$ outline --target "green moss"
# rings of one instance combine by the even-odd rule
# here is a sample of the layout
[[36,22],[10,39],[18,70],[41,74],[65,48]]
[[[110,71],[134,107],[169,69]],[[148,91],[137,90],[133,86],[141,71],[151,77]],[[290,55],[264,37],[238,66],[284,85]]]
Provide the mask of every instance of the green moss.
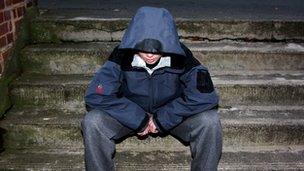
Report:
[[32,144],[36,142],[35,136],[36,136],[37,131],[33,128],[29,128],[23,127],[22,131],[17,130],[13,130],[13,128],[10,128],[10,132],[3,135],[5,140],[4,142],[4,146],[7,150],[7,148],[18,148],[22,147],[26,144]]
[[294,39],[303,40],[304,34],[304,22],[300,21],[297,22],[293,21],[283,21],[279,23],[278,22],[274,23],[274,27],[273,30],[275,30],[274,34],[274,38],[279,40],[284,39],[287,37],[287,39]]
[[71,33],[75,33],[86,32],[91,30],[95,30],[104,31],[109,33],[113,32],[122,31],[126,28],[129,22],[128,20],[108,21],[72,21],[62,20],[50,19],[46,20],[37,18],[39,19],[32,20],[31,25],[31,31],[32,43],[61,43],[62,39],[61,33],[62,34],[66,32]]
[[1,93],[0,100],[0,116],[2,116],[11,105],[11,102],[9,98],[8,89],[7,85],[3,84],[0,84],[0,95]]
[[[43,67],[41,66],[45,66],[49,64],[47,63],[50,62],[46,59],[42,60],[43,59],[40,59],[30,58],[36,55],[35,54],[28,51],[24,49],[23,49],[20,54],[20,59],[21,65],[23,72],[25,72],[30,69],[32,70],[32,73],[39,73],[39,69]],[[44,69],[43,71],[45,71]]]
[[177,21],[176,24],[179,30],[184,31],[190,33],[196,33],[202,30],[202,28],[203,24],[199,22],[191,21]]
[[104,31],[108,32],[112,32],[124,30],[127,26],[129,22],[128,20],[118,20],[92,21],[84,21],[80,20],[82,21],[62,21],[55,23],[57,27],[64,28],[74,31],[80,31],[84,30],[95,29]]
[[46,86],[42,86],[20,85],[19,87],[17,84],[12,92],[12,99],[14,102],[15,106],[21,107],[28,106],[44,106],[49,108],[52,107],[56,108],[57,107],[67,104],[72,104],[78,106],[82,105],[83,103],[83,99],[84,93],[86,88],[82,86],[71,87],[67,86],[52,86],[54,85]]
[[38,21],[34,20],[32,20],[31,25],[31,29],[30,31],[32,39],[32,43],[43,42],[49,42],[56,43],[60,43],[60,40],[56,34],[57,30],[57,29],[61,29],[57,27],[56,26],[55,24],[51,22],[47,22],[45,21],[42,23]]
[[17,149],[21,147],[36,147],[61,146],[61,147],[81,144],[81,131],[78,125],[68,127],[52,125],[47,125],[47,127],[36,126],[30,125],[18,125],[18,126],[10,128],[10,132],[4,135],[5,140],[4,145],[5,149]]

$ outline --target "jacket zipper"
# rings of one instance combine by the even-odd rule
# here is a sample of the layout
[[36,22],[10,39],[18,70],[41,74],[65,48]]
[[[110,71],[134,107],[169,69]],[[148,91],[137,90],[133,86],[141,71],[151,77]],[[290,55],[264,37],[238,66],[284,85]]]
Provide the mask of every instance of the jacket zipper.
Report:
[[[149,98],[150,96],[151,100],[149,100],[149,111],[148,111],[151,115],[152,113],[152,109],[154,102],[154,95],[153,97],[154,93],[153,88],[154,88],[153,86],[152,77],[155,72],[156,71],[160,69],[161,69],[163,68],[159,68],[155,70],[154,71],[151,75],[150,75],[147,70],[143,68],[144,69],[149,80],[149,85],[150,83],[149,88]],[[138,67],[141,68],[143,67]]]
[[149,112],[151,115],[152,110],[153,98],[154,100],[153,93],[153,87],[152,80],[152,76],[153,72],[151,75],[147,72],[148,77],[149,81],[149,98],[151,98],[151,100],[149,100]]

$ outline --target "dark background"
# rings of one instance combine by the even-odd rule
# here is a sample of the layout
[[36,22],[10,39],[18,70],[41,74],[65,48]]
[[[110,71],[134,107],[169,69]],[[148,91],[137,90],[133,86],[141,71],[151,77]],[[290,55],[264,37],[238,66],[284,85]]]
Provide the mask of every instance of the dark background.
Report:
[[162,7],[166,8],[172,13],[174,17],[197,18],[211,19],[215,20],[220,19],[220,20],[227,19],[229,20],[234,19],[241,20],[239,19],[248,20],[294,20],[304,20],[304,0],[166,0],[168,1],[160,0],[119,0],[47,0],[38,0],[38,7],[46,9],[70,9],[89,10],[97,16],[101,10],[104,18],[118,16],[131,17],[139,7],[147,5],[147,6]]

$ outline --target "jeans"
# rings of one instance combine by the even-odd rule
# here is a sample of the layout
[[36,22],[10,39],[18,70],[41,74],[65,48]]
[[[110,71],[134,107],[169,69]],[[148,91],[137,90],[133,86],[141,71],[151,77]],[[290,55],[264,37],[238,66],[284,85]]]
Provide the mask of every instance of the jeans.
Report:
[[[190,150],[192,159],[191,164],[191,171],[216,171],[222,152],[222,128],[218,113],[216,109],[206,111],[189,117],[176,127],[169,131],[169,134],[182,141],[190,144]],[[127,137],[136,133],[121,124],[115,119],[99,110],[92,110],[85,115],[81,123],[85,150],[85,166],[87,171],[110,171],[115,170],[114,164],[115,140],[122,139]]]

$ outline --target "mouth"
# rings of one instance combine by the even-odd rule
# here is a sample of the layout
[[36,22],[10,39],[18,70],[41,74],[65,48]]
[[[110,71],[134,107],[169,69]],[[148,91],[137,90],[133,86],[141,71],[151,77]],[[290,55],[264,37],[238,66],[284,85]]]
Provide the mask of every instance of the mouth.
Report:
[[152,59],[150,61],[148,58],[147,62],[150,63],[154,63],[156,61]]

